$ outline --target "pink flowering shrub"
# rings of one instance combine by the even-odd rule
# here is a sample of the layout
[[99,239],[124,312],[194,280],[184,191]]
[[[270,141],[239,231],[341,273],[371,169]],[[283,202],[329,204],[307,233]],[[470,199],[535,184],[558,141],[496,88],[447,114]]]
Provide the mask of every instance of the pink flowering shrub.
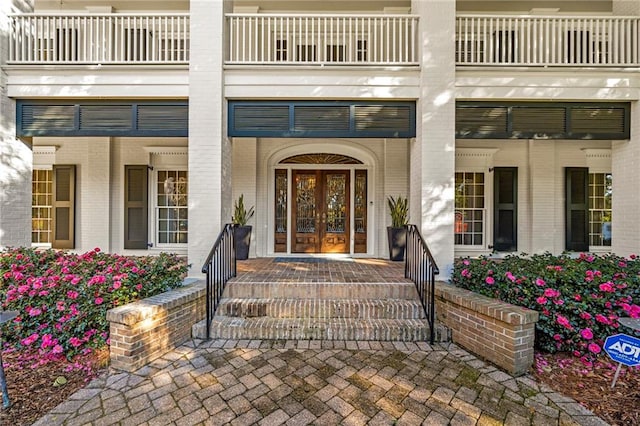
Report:
[[538,311],[540,315],[536,328],[536,347],[546,352],[567,351],[579,357],[598,355],[601,351],[606,337],[619,333],[632,334],[632,330],[619,327],[618,318],[623,317],[640,318],[640,259],[633,255],[629,259],[611,255],[598,256],[583,254],[576,258],[565,255],[556,256],[546,253],[539,255],[509,256],[503,259],[495,259],[484,257],[476,259],[459,259],[455,262],[451,282],[456,285],[490,297]]
[[176,256],[164,253],[157,256],[131,257],[102,253],[98,248],[83,254],[74,254],[52,250],[36,250],[29,248],[17,248],[0,253],[0,310],[19,310],[19,316],[2,328],[3,341],[15,348],[37,353],[43,360],[64,357],[71,358],[78,353],[87,353],[108,343],[109,324],[106,319],[106,312],[111,308],[160,293],[181,285],[187,267],[184,261]]

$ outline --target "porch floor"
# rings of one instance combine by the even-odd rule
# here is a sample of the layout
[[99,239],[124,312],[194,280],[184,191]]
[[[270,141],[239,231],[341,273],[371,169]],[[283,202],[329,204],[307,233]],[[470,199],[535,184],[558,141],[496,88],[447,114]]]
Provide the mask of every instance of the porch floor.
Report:
[[272,258],[256,258],[237,262],[237,277],[232,281],[239,282],[248,282],[319,283],[405,283],[410,281],[404,277],[405,262],[394,262],[382,259],[372,258],[340,258],[310,257],[306,258],[296,257],[274,257]]

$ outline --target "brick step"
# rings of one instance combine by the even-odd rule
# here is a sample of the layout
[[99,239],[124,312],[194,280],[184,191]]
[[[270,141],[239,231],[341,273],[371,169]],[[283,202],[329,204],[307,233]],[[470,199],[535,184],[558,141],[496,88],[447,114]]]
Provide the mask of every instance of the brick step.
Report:
[[[372,319],[334,318],[328,319],[306,318],[273,318],[267,317],[251,318],[215,317],[211,325],[210,338],[252,340],[264,339],[271,340],[279,339],[290,340],[333,340],[396,341],[429,341],[429,326],[425,320],[411,319]],[[203,339],[206,335],[206,321],[202,321],[193,327],[193,337]],[[442,341],[447,338],[446,333],[438,327],[436,331],[436,341]]]
[[218,316],[253,318],[260,317],[285,318],[353,318],[368,319],[372,318],[387,319],[425,319],[424,309],[418,300],[376,300],[366,299],[362,300],[332,299],[279,299],[245,298],[234,298],[230,299],[222,299],[217,311]]
[[349,299],[353,300],[362,299],[398,299],[415,300],[417,296],[415,284],[409,281],[405,282],[385,283],[354,283],[316,282],[244,282],[230,281],[227,285],[223,294],[223,298],[255,298],[278,299],[322,299],[326,298],[337,299]]

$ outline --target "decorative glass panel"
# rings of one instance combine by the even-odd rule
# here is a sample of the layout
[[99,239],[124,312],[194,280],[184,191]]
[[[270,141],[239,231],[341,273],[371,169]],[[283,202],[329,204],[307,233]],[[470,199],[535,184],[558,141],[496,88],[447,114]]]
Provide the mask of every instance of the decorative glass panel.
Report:
[[355,201],[354,210],[355,218],[354,216],[355,232],[358,233],[366,233],[366,224],[367,202],[367,178],[366,171],[356,171],[355,186]]
[[32,175],[32,243],[38,244],[51,243],[52,223],[53,184],[53,177],[52,170],[33,170]]
[[612,175],[609,173],[589,173],[589,242],[590,246],[611,246],[612,200]]
[[318,153],[314,154],[305,154],[289,157],[281,161],[281,164],[362,164],[362,162],[354,158],[338,154],[322,153]]
[[346,229],[346,174],[326,174],[326,232],[331,233],[344,233]]
[[296,178],[296,233],[316,233],[316,198],[315,194],[316,186],[316,174],[298,174]]
[[188,182],[186,171],[181,171],[159,170],[157,173],[157,178],[158,244],[184,244],[188,242],[188,211],[187,204]]
[[285,233],[287,230],[287,170],[276,170],[275,185],[275,232],[280,233]]

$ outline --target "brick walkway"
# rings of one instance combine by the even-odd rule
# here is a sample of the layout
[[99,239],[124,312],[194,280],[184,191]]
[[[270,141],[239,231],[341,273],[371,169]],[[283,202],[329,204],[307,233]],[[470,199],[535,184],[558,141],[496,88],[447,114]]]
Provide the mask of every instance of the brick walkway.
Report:
[[425,343],[317,341],[246,341],[215,340],[207,342],[192,341],[133,373],[113,371],[93,381],[37,422],[37,426],[90,424],[155,425],[173,424],[182,425],[307,425],[365,425],[501,425],[602,425],[607,424],[572,400],[556,393],[527,376],[514,378],[481,361],[453,344],[429,346]]

